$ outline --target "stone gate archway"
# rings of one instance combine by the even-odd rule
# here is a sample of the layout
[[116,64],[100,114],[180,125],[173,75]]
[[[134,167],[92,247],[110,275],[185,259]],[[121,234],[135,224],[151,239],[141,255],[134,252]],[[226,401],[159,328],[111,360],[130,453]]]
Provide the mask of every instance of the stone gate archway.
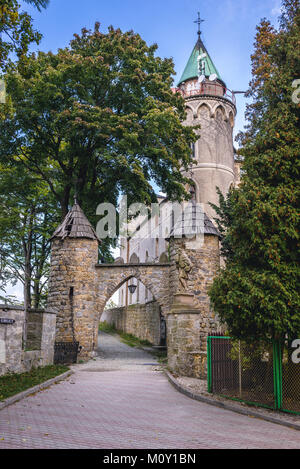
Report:
[[139,263],[135,264],[100,264],[96,265],[96,289],[99,318],[107,301],[124,283],[132,278],[135,278],[143,283],[153,295],[160,306],[163,316],[167,315],[170,305],[170,277],[169,272],[170,268],[170,264]]
[[[108,288],[101,282],[100,288],[102,292],[105,291],[105,305],[103,309],[103,300],[99,305],[100,310],[99,315],[100,329],[105,331],[108,326],[113,328],[123,333],[131,335],[156,347],[166,347],[166,320],[167,318],[166,311],[169,311],[169,305],[166,305],[163,296],[159,296],[159,302],[155,297],[152,284],[146,287],[144,274],[138,275],[136,269],[129,269],[130,273],[125,272],[118,284],[115,280],[118,276],[115,268],[113,272],[109,265],[108,282]],[[98,349],[101,353],[102,343],[102,337],[98,337]],[[136,285],[135,291],[136,295],[130,292],[130,285]],[[104,267],[100,268],[100,278],[103,278],[103,271],[108,270]],[[141,287],[146,288],[147,295],[143,298]],[[167,268],[162,270],[161,275],[165,278]],[[119,299],[113,297],[116,292],[120,292]],[[157,275],[159,277],[157,266],[155,266]],[[165,308],[165,314],[162,314],[162,308]],[[110,299],[115,300],[110,304]],[[159,284],[163,287],[161,280]]]
[[219,267],[219,233],[208,218],[204,216],[204,236],[200,245],[186,236],[182,226],[180,231],[182,236],[178,239],[171,233],[169,243],[170,264],[158,263],[130,263],[98,264],[98,238],[93,228],[78,205],[75,203],[63,222],[53,234],[51,248],[51,269],[49,285],[48,308],[56,312],[56,342],[79,342],[81,348],[80,359],[95,356],[97,347],[99,318],[106,302],[121,285],[132,277],[140,281],[150,290],[160,307],[166,321],[168,350],[168,364],[174,371],[187,376],[201,376],[205,375],[206,359],[206,337],[218,322],[211,309],[208,294],[208,289]]

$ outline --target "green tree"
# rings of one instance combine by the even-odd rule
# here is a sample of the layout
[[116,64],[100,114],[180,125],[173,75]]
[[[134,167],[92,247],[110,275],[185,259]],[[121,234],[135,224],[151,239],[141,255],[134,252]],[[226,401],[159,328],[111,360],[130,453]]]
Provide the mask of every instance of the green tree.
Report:
[[24,303],[26,310],[31,307],[37,308],[44,305],[47,291],[47,282],[49,270],[50,238],[58,221],[55,201],[47,185],[31,175],[18,165],[9,167],[0,165],[0,262],[1,266],[0,275],[0,287],[4,292],[9,282],[20,281],[24,288]]
[[[7,62],[10,53],[15,52],[18,57],[22,57],[28,52],[28,48],[31,43],[39,44],[41,38],[41,34],[34,30],[31,17],[27,12],[21,11],[21,6],[17,0],[1,0],[0,9],[0,68],[4,68]],[[35,6],[40,12],[42,8],[46,8],[49,3],[49,0],[24,0],[29,4]]]
[[223,253],[226,259],[226,266],[214,280],[210,293],[213,307],[234,337],[249,340],[267,340],[283,338],[287,334],[291,337],[300,335],[299,260],[299,188],[300,146],[299,105],[292,101],[293,81],[300,76],[299,44],[300,40],[300,12],[298,0],[283,0],[279,29],[275,30],[265,18],[257,28],[255,50],[252,56],[252,79],[248,96],[254,100],[247,108],[248,127],[239,137],[243,159],[243,178],[240,187],[230,192],[227,199],[221,198],[217,212],[219,216],[219,226],[223,233]]
[[34,5],[40,12],[42,8],[46,8],[48,6],[49,2],[49,0],[25,0],[26,3],[33,5]]
[[188,169],[192,161],[190,145],[196,138],[193,128],[183,126],[181,122],[184,117],[184,100],[177,94],[173,94],[171,88],[174,71],[172,60],[155,57],[156,45],[148,47],[138,34],[131,31],[123,33],[110,27],[107,34],[101,33],[97,23],[94,32],[84,30],[71,41],[70,47],[60,50],[57,54],[41,53],[19,61],[16,73],[13,68],[6,76],[8,99],[3,109],[0,125],[0,156],[6,161],[19,154],[19,162],[33,174],[47,182],[61,209],[61,217],[65,216],[76,188],[80,202],[90,218],[94,214],[97,204],[106,201],[116,203],[120,193],[126,193],[129,201],[154,201],[156,197],[150,181],[154,182],[174,200],[188,196],[183,186],[187,179],[182,175],[181,168]]

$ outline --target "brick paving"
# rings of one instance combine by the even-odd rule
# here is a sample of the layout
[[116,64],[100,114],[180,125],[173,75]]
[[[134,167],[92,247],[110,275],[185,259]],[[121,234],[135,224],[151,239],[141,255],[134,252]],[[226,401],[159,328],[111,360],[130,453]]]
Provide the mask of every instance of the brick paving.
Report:
[[300,432],[260,420],[254,419],[192,400],[177,392],[153,363],[155,359],[143,351],[129,348],[113,337],[102,335],[101,341],[100,357],[84,365],[74,366],[75,374],[66,380],[0,411],[0,449],[9,448],[57,448],[168,449],[180,448],[193,449],[249,448],[271,448],[300,449]]

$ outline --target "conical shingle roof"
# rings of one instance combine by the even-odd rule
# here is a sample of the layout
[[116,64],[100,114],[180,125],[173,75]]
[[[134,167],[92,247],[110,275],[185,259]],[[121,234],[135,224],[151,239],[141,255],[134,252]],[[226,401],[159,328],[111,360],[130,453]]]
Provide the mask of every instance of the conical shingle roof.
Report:
[[[199,38],[194,48],[186,66],[182,75],[178,83],[178,87],[182,83],[189,79],[196,78],[201,74],[204,74],[207,78],[211,75],[215,74],[219,80],[223,82],[218,71],[213,62],[208,52],[201,39]],[[199,61],[203,62],[203,67],[202,72],[199,72]]]
[[51,239],[55,238],[59,238],[64,239],[68,237],[71,238],[85,238],[92,239],[96,240],[100,242],[94,229],[87,218],[77,202],[75,202],[73,206],[66,216],[64,220],[60,226],[56,229]]
[[197,204],[193,203],[189,203],[183,211],[182,215],[175,223],[172,229],[168,238],[175,237],[189,236],[201,234],[212,235],[216,236],[221,237],[220,233],[208,216],[203,212],[201,207]]

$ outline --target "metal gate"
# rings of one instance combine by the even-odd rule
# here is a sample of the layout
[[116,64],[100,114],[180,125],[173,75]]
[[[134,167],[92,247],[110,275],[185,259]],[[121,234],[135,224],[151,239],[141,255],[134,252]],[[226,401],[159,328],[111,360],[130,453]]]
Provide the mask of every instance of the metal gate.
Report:
[[211,366],[208,374],[210,378],[210,384],[211,392],[220,394],[227,390],[234,390],[238,385],[238,377],[236,361],[231,358],[232,345],[230,339],[225,337],[209,337],[209,364],[215,364]]
[[277,361],[274,366],[274,359],[277,355],[274,346],[265,347],[259,344],[247,344],[239,341],[235,341],[228,337],[208,337],[208,387],[209,391],[235,400],[240,400],[249,403],[271,408],[277,408],[276,399],[276,390],[273,385],[277,383],[274,377],[277,376]]
[[72,364],[77,363],[77,358],[78,354],[81,349],[81,347],[79,347],[79,342],[56,342],[54,348],[54,364]]

